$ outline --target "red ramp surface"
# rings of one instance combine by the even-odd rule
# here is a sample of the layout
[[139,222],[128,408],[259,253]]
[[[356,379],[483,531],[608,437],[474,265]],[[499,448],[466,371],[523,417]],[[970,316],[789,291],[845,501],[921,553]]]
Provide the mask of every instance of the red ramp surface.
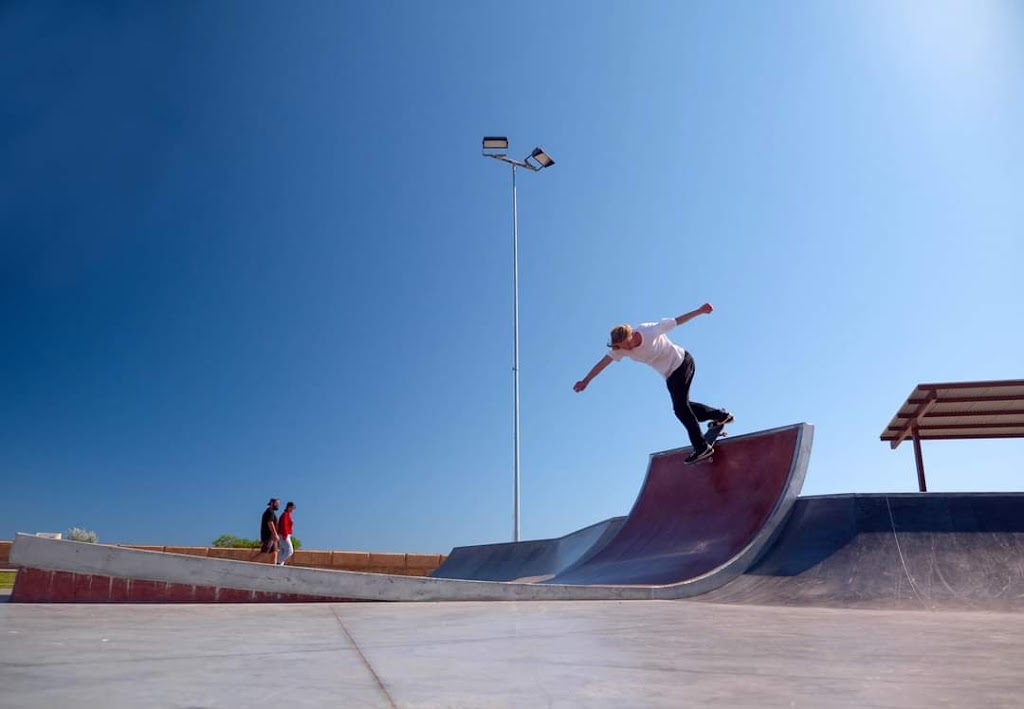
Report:
[[749,555],[765,546],[777,530],[802,487],[813,430],[807,423],[719,441],[713,461],[688,466],[683,463],[691,448],[652,454],[644,485],[626,521],[616,537],[593,556],[559,574],[544,583],[599,585],[669,585],[692,580],[735,565],[734,573],[741,573],[752,560]]

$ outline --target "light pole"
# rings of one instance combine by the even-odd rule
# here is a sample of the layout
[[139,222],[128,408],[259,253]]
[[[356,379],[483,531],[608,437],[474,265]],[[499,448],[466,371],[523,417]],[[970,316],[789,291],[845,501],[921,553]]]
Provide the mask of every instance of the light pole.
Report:
[[514,480],[513,541],[518,542],[520,538],[520,419],[519,374],[519,330],[518,285],[518,234],[516,188],[516,168],[520,167],[532,172],[537,172],[554,164],[554,160],[539,147],[535,148],[527,158],[520,160],[509,158],[506,153],[509,145],[507,137],[488,136],[483,138],[482,149],[484,156],[507,163],[511,166],[512,176],[513,248],[513,328],[514,340],[513,363],[514,388]]

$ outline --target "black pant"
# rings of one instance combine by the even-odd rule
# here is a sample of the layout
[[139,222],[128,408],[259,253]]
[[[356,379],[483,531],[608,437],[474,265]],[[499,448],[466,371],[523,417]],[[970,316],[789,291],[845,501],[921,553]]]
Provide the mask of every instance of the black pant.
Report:
[[695,452],[704,450],[707,446],[700,428],[699,422],[721,419],[728,415],[726,411],[710,407],[698,402],[689,401],[689,390],[695,371],[695,365],[692,356],[687,352],[682,363],[669,377],[666,382],[673,404],[673,409],[676,416],[686,429]]

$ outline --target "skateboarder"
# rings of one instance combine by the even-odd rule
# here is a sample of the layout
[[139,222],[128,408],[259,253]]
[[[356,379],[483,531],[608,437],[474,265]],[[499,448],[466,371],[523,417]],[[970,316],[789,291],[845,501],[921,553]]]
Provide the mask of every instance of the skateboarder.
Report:
[[696,368],[691,354],[671,341],[664,333],[702,314],[710,314],[713,310],[712,304],[705,303],[700,308],[674,318],[665,318],[656,323],[643,323],[633,327],[627,324],[615,326],[610,333],[609,352],[574,387],[575,392],[582,392],[594,378],[610,364],[625,357],[648,364],[664,377],[672,400],[674,413],[686,429],[694,451],[684,462],[692,464],[713,454],[713,446],[707,443],[701,433],[699,421],[711,421],[714,426],[723,426],[733,421],[732,414],[723,409],[717,409],[689,400],[689,389]]

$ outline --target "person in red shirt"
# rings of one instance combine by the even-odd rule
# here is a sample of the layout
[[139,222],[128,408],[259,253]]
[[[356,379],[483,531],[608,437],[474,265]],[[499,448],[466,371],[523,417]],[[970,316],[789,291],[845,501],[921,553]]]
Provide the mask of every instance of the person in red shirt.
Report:
[[285,565],[286,560],[292,556],[294,552],[291,536],[293,529],[293,525],[292,514],[295,508],[294,502],[289,501],[286,505],[286,509],[281,515],[278,524],[278,530],[280,537],[280,556],[279,565]]

